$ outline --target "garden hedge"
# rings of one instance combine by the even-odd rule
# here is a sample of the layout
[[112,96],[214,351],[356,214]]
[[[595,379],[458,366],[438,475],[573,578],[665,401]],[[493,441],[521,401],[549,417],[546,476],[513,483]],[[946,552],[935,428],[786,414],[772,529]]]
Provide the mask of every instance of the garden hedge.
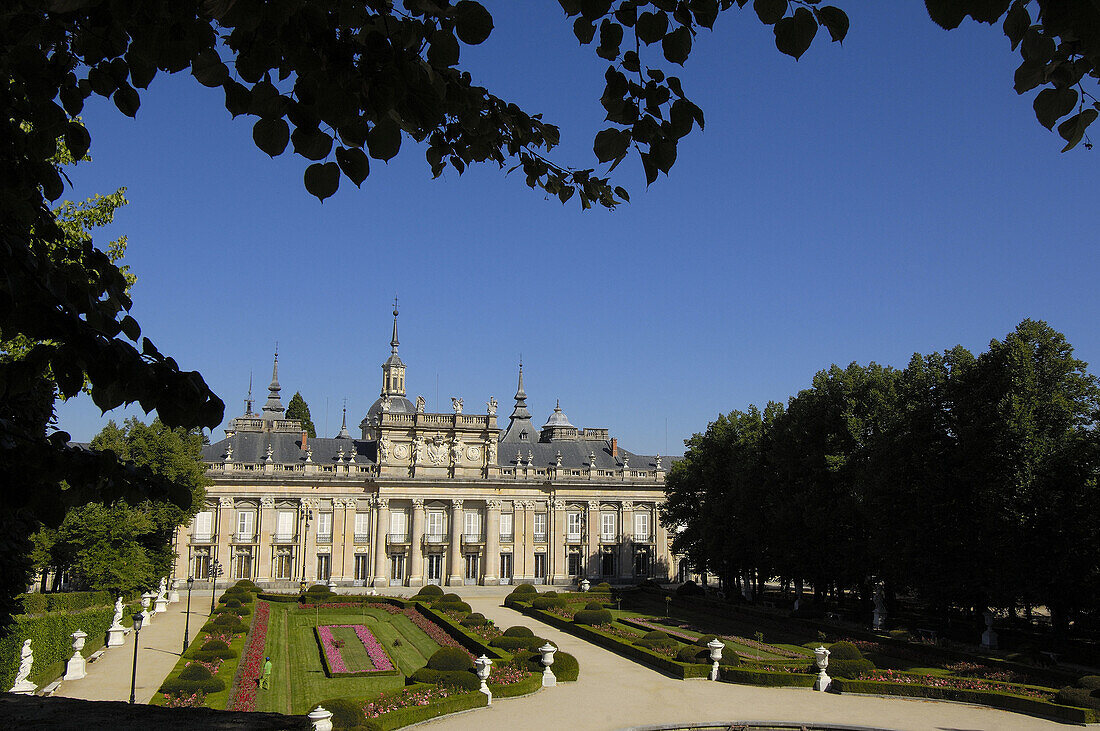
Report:
[[[494,660],[507,658],[509,654],[500,649],[489,646],[483,638],[470,632],[446,615],[435,611],[426,604],[417,602],[412,604],[416,611],[423,615],[441,627],[460,644],[476,656],[484,654]],[[398,606],[408,606],[398,600],[388,602]]]
[[490,646],[512,651],[522,649],[533,651],[537,651],[547,640],[537,637],[516,637],[500,636],[489,641]]
[[162,684],[158,692],[172,694],[192,693],[199,691],[206,693],[215,693],[225,689],[225,682],[221,679],[213,676],[207,668],[196,662],[184,668],[177,677],[166,679]]
[[374,731],[381,728],[376,721],[364,718],[362,702],[347,698],[332,698],[320,701],[319,705],[334,714],[331,719],[334,731]]
[[572,655],[559,650],[554,656],[554,661],[551,670],[559,681],[576,681],[579,675],[579,664],[576,658]]
[[411,676],[414,681],[425,683],[454,687],[474,692],[480,688],[480,680],[472,671],[460,670],[438,670],[427,667],[416,670]]
[[533,585],[529,583],[520,583],[513,588],[512,594],[531,595],[537,594],[537,588]]
[[425,706],[417,706],[405,708],[390,712],[375,720],[383,731],[387,731],[452,713],[487,706],[488,699],[486,695],[477,691],[454,696],[437,701]]
[[417,593],[419,596],[430,597],[442,597],[445,593],[439,585],[430,584],[421,588]]
[[502,634],[507,637],[533,637],[535,636],[532,630],[525,626],[518,625],[507,628]]
[[841,693],[850,693],[903,696],[958,701],[993,707],[1004,710],[1080,724],[1100,722],[1100,712],[1090,709],[1078,708],[997,691],[972,690],[864,680],[853,680],[835,677],[829,689]]
[[[523,696],[536,692],[542,688],[542,673],[528,668],[531,674],[523,680],[505,685],[499,685],[492,682],[492,674],[489,680],[488,685],[495,698],[503,698]],[[516,665],[523,667],[526,664],[518,661]],[[492,669],[496,671],[496,665]]]
[[482,613],[472,613],[460,620],[460,624],[465,627],[485,626],[489,624],[489,620],[486,619]]
[[17,599],[22,605],[24,614],[40,614],[48,612],[77,611],[85,609],[106,606],[113,606],[115,599],[108,591],[86,591],[82,592],[32,593],[18,595]]
[[468,603],[461,601],[437,601],[431,606],[438,611],[447,611],[468,614],[472,612],[471,606]]
[[602,625],[611,623],[613,620],[613,616],[610,610],[605,609],[591,610],[585,609],[575,613],[573,619],[574,623],[584,625]]
[[548,594],[536,596],[530,604],[536,609],[548,609],[553,607],[564,608],[568,602],[564,597],[552,596]]
[[454,647],[442,647],[433,653],[427,662],[427,669],[441,671],[473,671],[474,663],[463,649]]
[[828,648],[830,653],[829,658],[831,668],[833,662],[837,660],[858,660],[863,658],[863,654],[852,642],[846,641],[842,641],[831,644]]
[[65,663],[73,655],[71,634],[79,629],[88,635],[84,651],[86,656],[103,646],[114,612],[112,606],[63,612],[53,612],[42,615],[19,615],[15,616],[7,634],[0,640],[0,689],[6,690],[12,686],[19,667],[22,645],[26,639],[31,639],[34,658],[30,680],[40,683],[48,682],[63,674]]

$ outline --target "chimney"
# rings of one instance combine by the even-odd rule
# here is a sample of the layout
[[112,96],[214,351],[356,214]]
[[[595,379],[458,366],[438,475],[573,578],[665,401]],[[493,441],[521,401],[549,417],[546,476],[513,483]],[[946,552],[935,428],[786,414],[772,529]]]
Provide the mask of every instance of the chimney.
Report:
[[304,451],[307,449],[307,444],[308,432],[304,430],[301,433],[301,450]]
[[612,437],[611,442],[611,455],[616,458],[618,453],[617,450],[617,439]]

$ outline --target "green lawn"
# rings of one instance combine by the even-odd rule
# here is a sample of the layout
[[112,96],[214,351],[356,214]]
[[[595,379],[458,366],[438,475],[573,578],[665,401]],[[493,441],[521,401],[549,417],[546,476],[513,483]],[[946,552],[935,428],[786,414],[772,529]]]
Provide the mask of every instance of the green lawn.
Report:
[[329,628],[334,641],[343,645],[337,649],[348,671],[354,673],[371,671],[375,669],[363,644],[357,635],[355,627],[338,626]]
[[[207,694],[205,702],[206,707],[225,710],[232,684],[248,634],[240,634],[235,636],[229,646],[238,656],[224,661],[216,677],[222,679],[225,684],[225,689],[219,692]],[[207,633],[201,630],[188,646],[188,652],[183,655],[171,672],[168,677],[173,679],[191,661],[190,652],[198,649],[209,640]],[[150,705],[164,705],[165,701],[163,695],[157,692],[150,701]],[[242,618],[247,621],[251,619],[250,615]]]
[[[392,615],[378,608],[300,609],[296,605],[272,603],[265,653],[272,658],[274,668],[270,690],[258,690],[257,710],[299,714],[306,713],[322,700],[335,697],[367,697],[384,691],[403,688],[405,676],[424,666],[428,657],[440,647],[404,615]],[[321,659],[321,649],[314,635],[315,625],[362,624],[368,627],[396,663],[402,675],[330,678],[325,675]],[[348,641],[344,648],[358,646],[366,659],[366,652],[352,630],[347,628],[350,637],[333,634]]]

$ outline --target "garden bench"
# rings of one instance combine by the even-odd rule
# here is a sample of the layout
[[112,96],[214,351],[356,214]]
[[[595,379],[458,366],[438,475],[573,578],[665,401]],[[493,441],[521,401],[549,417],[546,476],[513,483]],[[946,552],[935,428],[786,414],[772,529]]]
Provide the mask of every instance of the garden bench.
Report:
[[938,634],[936,630],[925,628],[917,628],[916,631],[922,641],[928,641],[934,644],[938,643]]
[[93,653],[87,658],[87,662],[92,663],[99,659],[106,651],[102,648]]
[[1058,653],[1051,651],[1040,651],[1040,655],[1050,659],[1050,665],[1058,665],[1058,658],[1060,657],[1060,653]]
[[62,681],[58,679],[49,684],[42,689],[41,695],[47,697],[51,696],[58,690],[60,686]]

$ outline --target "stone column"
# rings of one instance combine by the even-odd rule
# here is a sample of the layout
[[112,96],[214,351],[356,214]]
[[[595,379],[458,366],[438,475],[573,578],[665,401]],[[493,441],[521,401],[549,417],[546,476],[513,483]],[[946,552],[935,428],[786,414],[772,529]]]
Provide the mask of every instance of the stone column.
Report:
[[332,540],[330,548],[330,580],[336,582],[343,581],[345,567],[344,560],[345,530],[345,502],[343,498],[332,498]]
[[276,519],[274,508],[274,496],[262,496],[259,501],[260,509],[257,516],[258,524],[257,529],[258,539],[257,552],[254,575],[255,579],[267,580],[272,578],[273,546],[271,538]]
[[557,583],[566,581],[567,563],[565,540],[566,519],[565,514],[565,503],[561,500],[554,500],[547,503],[548,511],[548,519],[551,523],[547,549],[550,553],[548,583]]
[[671,565],[668,546],[668,535],[667,530],[660,520],[660,509],[664,503],[658,502],[655,506],[651,519],[653,527],[654,541],[654,573],[658,580],[667,580]]
[[518,500],[514,503],[514,530],[516,534],[516,540],[513,546],[514,555],[513,560],[513,573],[515,583],[528,582],[533,579],[533,562],[534,546],[532,533],[533,529],[533,517],[532,508],[534,504],[530,501]]
[[410,544],[409,587],[418,587],[424,585],[423,556],[423,550],[422,546],[424,526],[424,511],[425,503],[423,498],[413,498],[412,503],[413,510],[411,519]]
[[216,551],[211,557],[211,563],[216,558],[223,570],[221,581],[228,581],[231,573],[231,565],[232,557],[231,553],[230,540],[236,528],[235,521],[234,500],[230,497],[220,497],[218,501],[217,520],[216,524],[218,533]]
[[499,579],[497,575],[500,561],[500,551],[499,542],[501,501],[497,499],[490,499],[486,501],[485,537],[485,553],[483,571],[483,585],[499,585]]
[[303,498],[302,503],[314,516],[308,520],[308,530],[304,520],[302,524],[305,534],[302,541],[303,549],[302,563],[299,567],[300,570],[304,568],[304,572],[299,574],[300,577],[304,575],[308,585],[316,583],[316,567],[317,546],[316,541],[319,506],[318,500],[311,498]]
[[462,513],[463,501],[459,499],[452,499],[452,511],[450,519],[450,544],[448,562],[449,567],[447,585],[463,585],[463,574],[461,562],[461,547]]
[[633,529],[633,501],[622,501],[621,510],[620,542],[618,576],[625,578],[631,578],[633,574],[632,541]]
[[341,576],[344,581],[350,582],[354,580],[354,524],[358,501],[354,498],[344,498],[343,503],[344,509],[342,513],[341,524]]
[[599,575],[600,525],[600,502],[596,500],[589,500],[587,504],[586,524],[587,530],[587,546],[583,548],[586,552],[582,565],[584,569],[584,576],[591,579]]
[[389,528],[389,519],[388,498],[378,497],[375,502],[377,507],[375,525],[375,571],[372,586],[380,587],[388,585],[386,562],[387,558],[386,545],[386,534]]

